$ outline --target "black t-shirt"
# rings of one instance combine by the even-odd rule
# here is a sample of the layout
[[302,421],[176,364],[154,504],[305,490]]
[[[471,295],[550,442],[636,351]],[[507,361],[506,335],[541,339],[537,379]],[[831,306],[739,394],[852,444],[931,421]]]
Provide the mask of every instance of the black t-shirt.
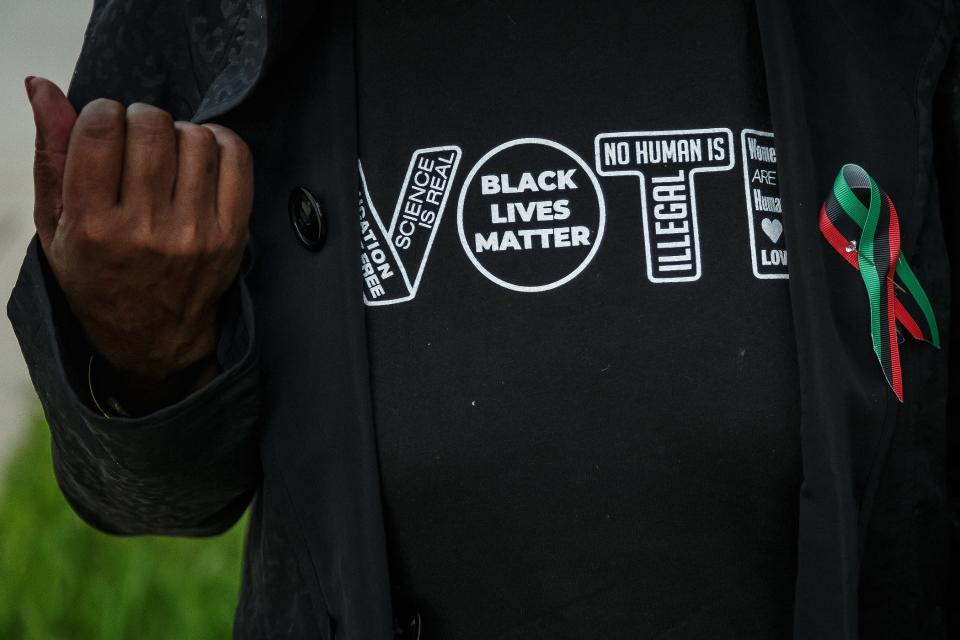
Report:
[[396,593],[420,608],[426,640],[568,638],[790,638],[800,462],[798,390],[776,159],[752,0],[666,3],[636,0],[593,2],[362,0],[358,5],[361,266],[367,310],[373,395],[392,581]]

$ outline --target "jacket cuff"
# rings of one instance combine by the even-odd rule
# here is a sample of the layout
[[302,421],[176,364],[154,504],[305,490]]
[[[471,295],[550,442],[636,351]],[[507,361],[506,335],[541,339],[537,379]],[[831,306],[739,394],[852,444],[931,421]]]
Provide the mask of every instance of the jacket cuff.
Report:
[[[228,295],[234,297],[224,309],[217,354],[223,370],[213,381],[177,402],[147,415],[132,418],[106,417],[97,411],[90,400],[86,367],[91,351],[47,264],[38,240],[33,238],[8,305],[8,314],[26,360],[32,380],[50,425],[69,425],[91,453],[103,455],[127,470],[143,475],[167,475],[172,466],[182,470],[204,464],[220,452],[236,448],[252,435],[241,430],[231,430],[228,426],[249,421],[259,410],[259,368],[252,299],[241,274]],[[54,446],[59,437],[54,427]]]

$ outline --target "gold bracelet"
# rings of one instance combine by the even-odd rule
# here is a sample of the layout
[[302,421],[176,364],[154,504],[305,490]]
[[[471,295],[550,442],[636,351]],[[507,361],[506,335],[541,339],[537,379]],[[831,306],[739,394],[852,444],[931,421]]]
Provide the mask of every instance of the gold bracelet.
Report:
[[91,355],[88,362],[88,388],[91,399],[94,405],[101,415],[108,419],[121,417],[122,418],[129,418],[130,414],[123,407],[115,397],[111,395],[107,396],[104,401],[108,408],[105,408],[98,399],[93,379],[93,365],[95,356]]

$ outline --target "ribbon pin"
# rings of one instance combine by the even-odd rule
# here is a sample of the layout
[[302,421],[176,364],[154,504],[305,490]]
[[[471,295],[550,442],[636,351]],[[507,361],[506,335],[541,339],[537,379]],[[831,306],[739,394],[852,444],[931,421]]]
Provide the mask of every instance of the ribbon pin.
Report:
[[900,252],[900,232],[897,212],[891,199],[862,167],[852,164],[843,165],[834,183],[832,191],[820,211],[819,228],[825,239],[850,265],[859,270],[867,291],[869,301],[872,344],[886,379],[899,400],[903,402],[903,394],[897,322],[915,339],[925,341],[939,349],[940,337],[932,305],[916,276]]

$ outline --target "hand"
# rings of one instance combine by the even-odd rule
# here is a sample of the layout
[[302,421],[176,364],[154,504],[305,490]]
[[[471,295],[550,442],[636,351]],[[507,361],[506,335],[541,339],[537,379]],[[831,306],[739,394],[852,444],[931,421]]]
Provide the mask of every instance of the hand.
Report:
[[26,85],[37,127],[34,219],[41,246],[70,307],[97,353],[136,387],[147,389],[214,355],[218,330],[217,312],[219,300],[237,274],[246,243],[253,193],[253,166],[250,150],[237,134],[222,126],[175,122],[166,111],[138,102],[126,108],[118,102],[101,98],[86,105],[78,115],[59,88],[45,79],[29,78]]

